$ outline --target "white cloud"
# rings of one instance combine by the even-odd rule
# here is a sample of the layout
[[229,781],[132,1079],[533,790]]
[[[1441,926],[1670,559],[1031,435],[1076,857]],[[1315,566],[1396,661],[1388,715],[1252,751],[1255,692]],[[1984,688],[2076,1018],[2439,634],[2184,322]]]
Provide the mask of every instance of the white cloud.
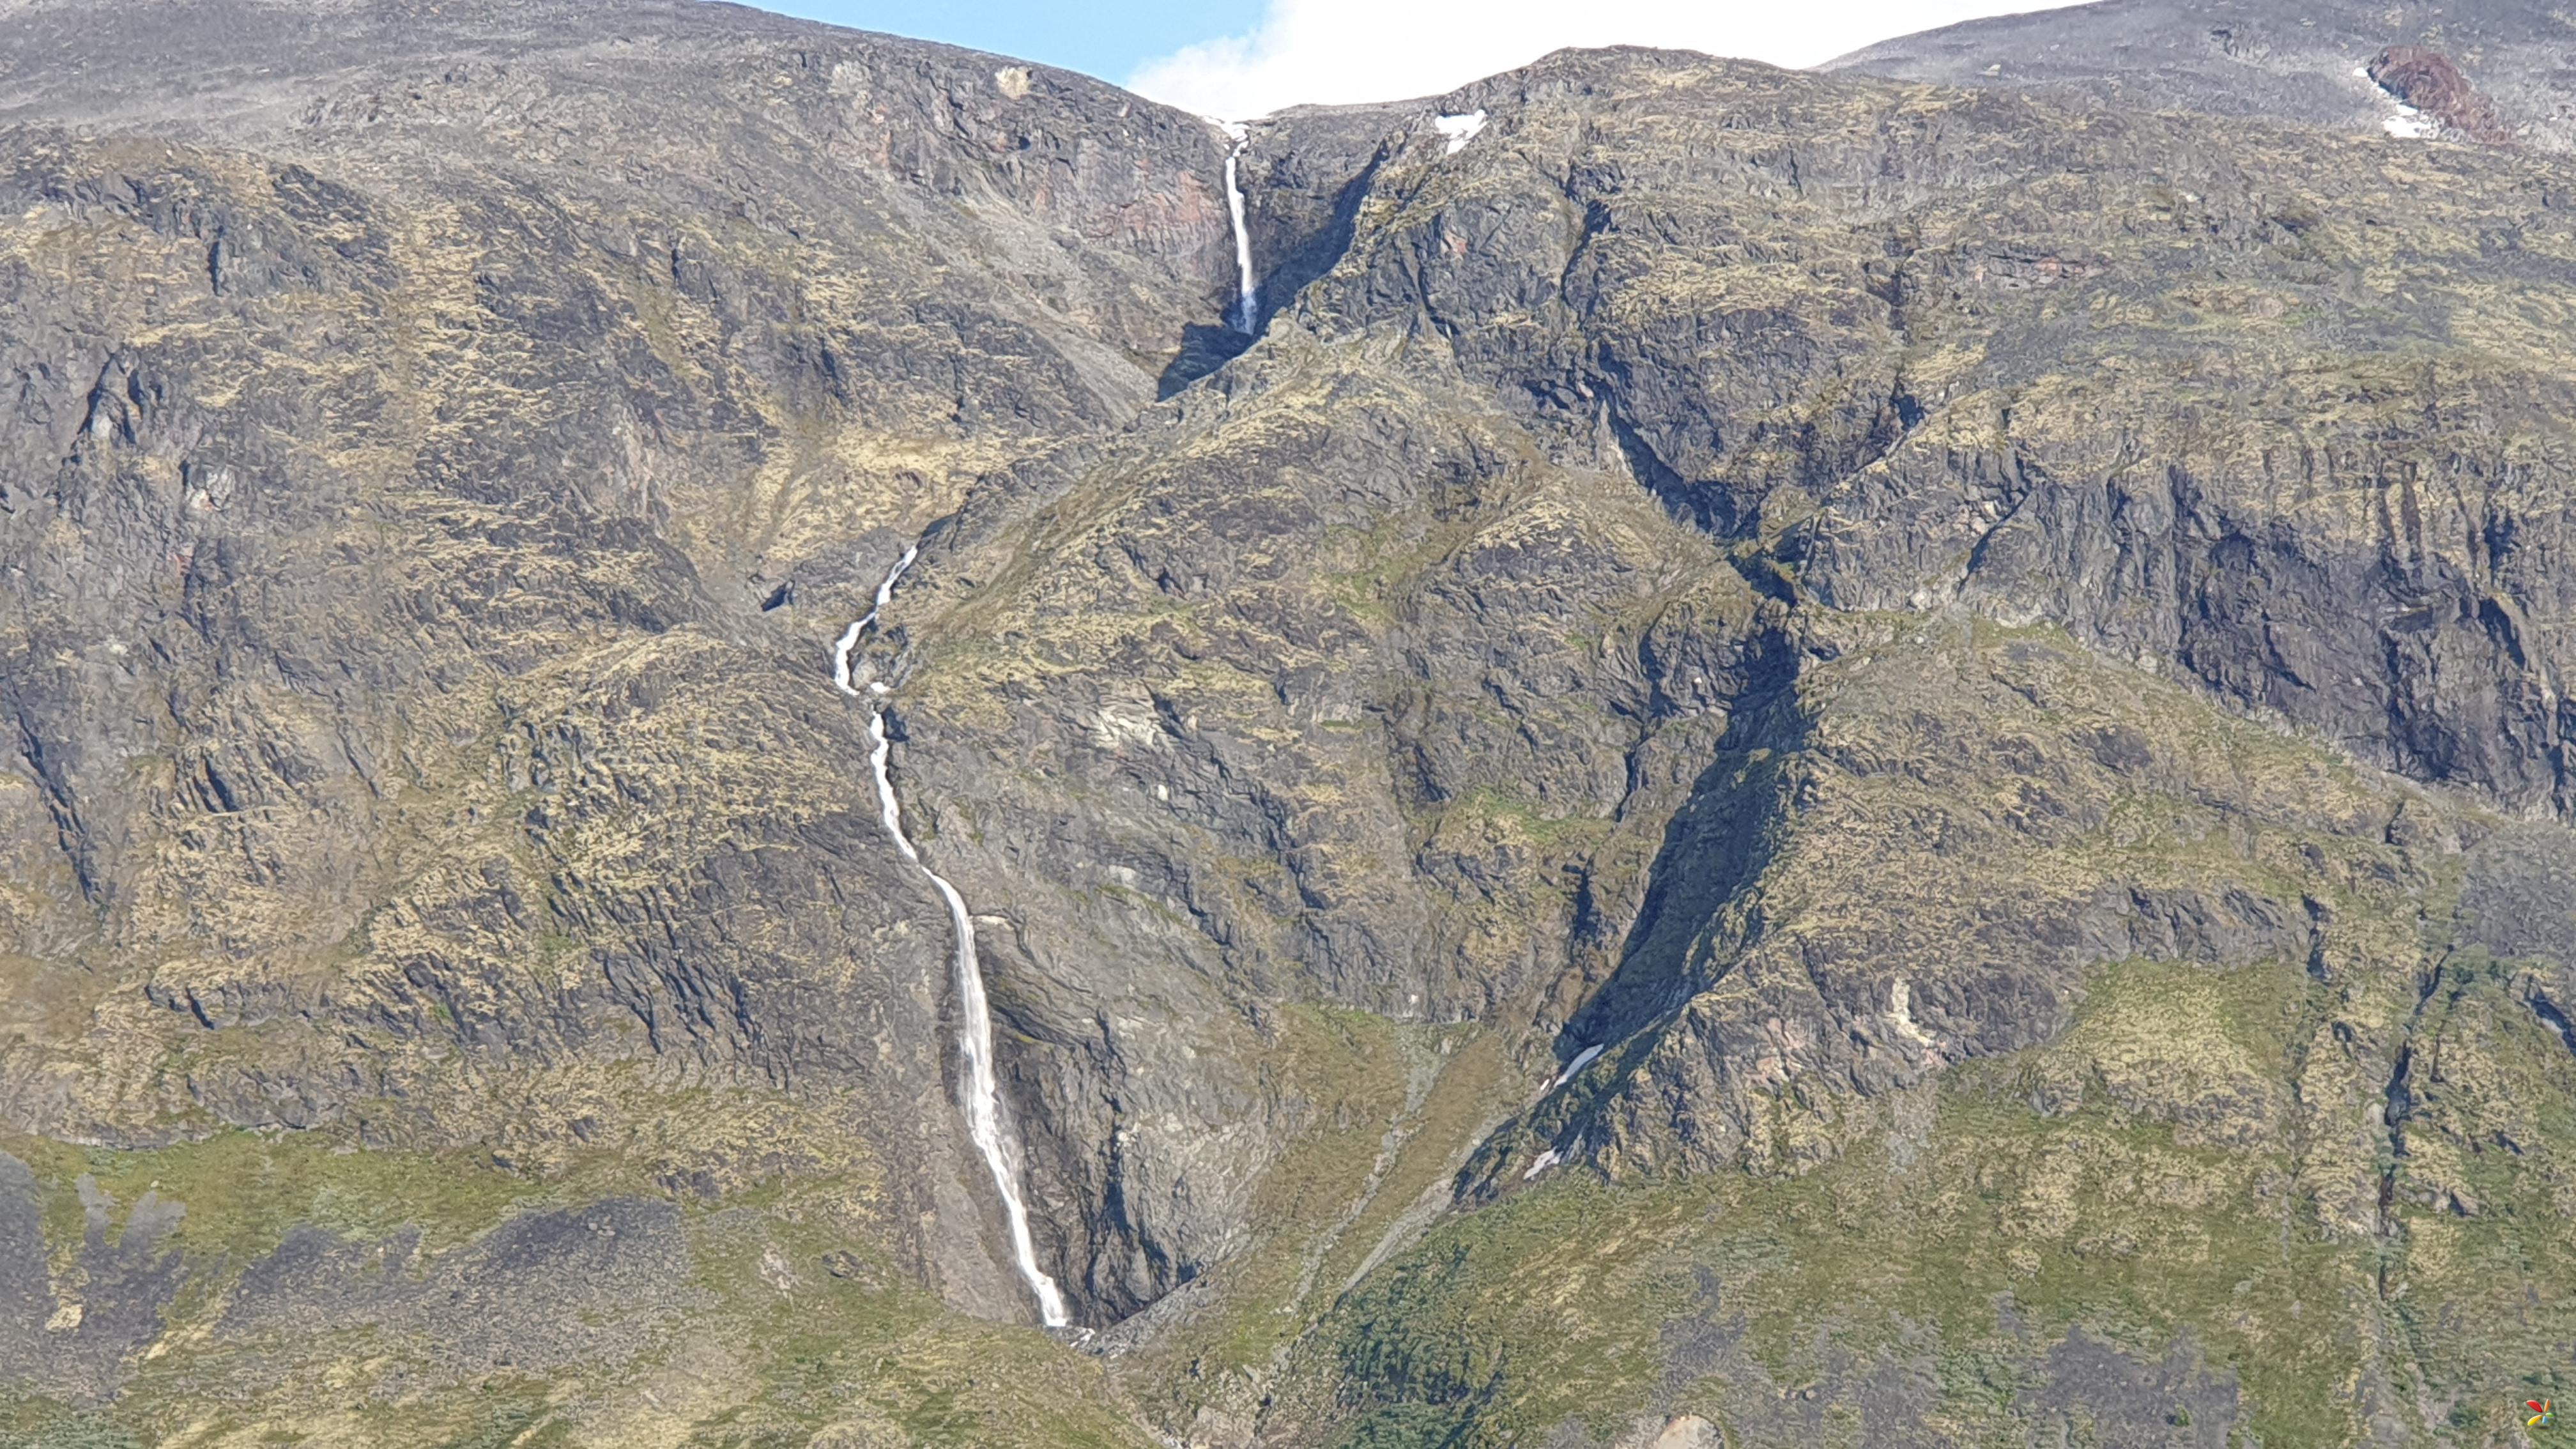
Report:
[[1143,63],[1126,83],[1133,91],[1204,114],[1243,119],[1301,103],[1350,103],[1431,95],[1529,62],[1558,47],[1636,44],[1687,49],[1807,67],[1889,37],[1987,15],[2056,7],[2048,0],[1271,0],[1253,32],[1197,44]]

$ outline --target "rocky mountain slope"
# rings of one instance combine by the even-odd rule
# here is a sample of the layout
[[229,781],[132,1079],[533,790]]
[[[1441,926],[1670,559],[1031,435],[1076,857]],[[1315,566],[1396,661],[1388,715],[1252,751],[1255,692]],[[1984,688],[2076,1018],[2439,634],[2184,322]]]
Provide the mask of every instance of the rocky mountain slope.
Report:
[[[2271,0],[2098,0],[2094,3],[1974,21],[1882,42],[1835,61],[1825,68],[1953,85],[2025,88],[2124,107],[2291,120],[2343,130],[2444,130],[2457,139],[2523,144],[2560,154],[2576,148],[2576,22],[2564,8],[2541,0],[2328,0],[2287,6]],[[2385,61],[2393,49],[2404,64],[2392,75]]]
[[[0,431],[0,698],[16,728],[0,795],[0,1436],[81,1443],[1546,1445],[2512,1442],[2515,1403],[2563,1387],[2576,1144],[2576,850],[2565,740],[2574,217],[2555,152],[2308,115],[2220,120],[2041,91],[1798,74],[1673,52],[1570,52],[1427,102],[1255,121],[1236,160],[1263,306],[1239,332],[1223,129],[1071,74],[715,6],[22,0],[0,11],[11,198],[0,210],[0,344],[16,395]],[[970,924],[997,1049],[1003,1173],[1027,1198],[1028,1261],[961,1104],[973,1097],[949,905],[889,831],[889,806]],[[1028,1272],[1062,1285],[1071,1325],[1041,1331]]]

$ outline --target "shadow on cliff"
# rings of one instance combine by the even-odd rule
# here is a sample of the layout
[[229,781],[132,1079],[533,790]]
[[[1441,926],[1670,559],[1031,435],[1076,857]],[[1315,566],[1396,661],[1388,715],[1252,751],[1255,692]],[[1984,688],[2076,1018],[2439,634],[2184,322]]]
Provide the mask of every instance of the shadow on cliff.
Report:
[[1359,210],[1381,168],[1401,142],[1389,133],[1404,124],[1402,108],[1350,108],[1271,119],[1261,126],[1240,177],[1260,299],[1265,299],[1248,334],[1222,325],[1186,325],[1178,353],[1158,378],[1157,400],[1168,399],[1248,349],[1283,302],[1332,270],[1354,243]]
[[[1559,1060],[1568,1062],[1590,1045],[1613,1050],[1708,986],[1719,972],[1720,941],[1739,947],[1761,931],[1760,903],[1740,899],[1769,863],[1781,826],[1795,812],[1798,763],[1813,724],[1797,698],[1798,654],[1796,643],[1782,635],[1771,640],[1749,669],[1746,686],[1709,762],[1671,819],[1648,872],[1645,896],[1616,953],[1616,966],[1569,1019],[1559,1038]],[[1580,924],[1605,933],[1615,924],[1595,920]]]
[[1250,347],[1256,336],[1226,326],[1191,324],[1185,326],[1179,351],[1158,377],[1157,400],[1167,400],[1201,378],[1212,373]]

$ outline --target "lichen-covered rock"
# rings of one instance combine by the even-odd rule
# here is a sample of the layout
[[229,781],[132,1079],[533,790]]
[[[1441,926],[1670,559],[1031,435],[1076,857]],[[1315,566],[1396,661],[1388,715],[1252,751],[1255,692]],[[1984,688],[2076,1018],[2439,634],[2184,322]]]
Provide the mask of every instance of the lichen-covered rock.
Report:
[[[1573,51],[1418,104],[1295,111],[1250,125],[1237,158],[1262,305],[1240,332],[1220,127],[1048,68],[712,7],[420,4],[28,3],[0,12],[9,147],[0,196],[0,705],[14,726],[0,804],[0,1365],[30,1432],[299,1433],[340,1442],[1636,1443],[2035,1440],[2473,1438],[2563,1321],[2571,1051],[2567,758],[2570,210],[2551,155],[1759,67],[1669,51]],[[880,707],[891,788],[923,861],[960,892],[991,997],[1004,1120],[1036,1253],[1090,1335],[1037,1336],[991,1179],[959,1116],[949,909],[889,836],[869,765]]]
[[[2238,0],[2104,0],[2094,4],[2001,15],[1871,44],[1825,67],[1941,84],[2040,90],[2053,96],[2140,110],[2174,110],[2293,121],[2367,135],[2418,139],[2447,125],[2452,136],[2489,144],[2527,144],[2561,154],[2576,148],[2576,130],[2558,99],[2566,53],[2563,15],[2546,0],[2487,0],[2468,8],[2426,0],[2319,0],[2297,5],[2251,4]],[[2430,128],[2399,109],[2401,102],[2437,120]]]

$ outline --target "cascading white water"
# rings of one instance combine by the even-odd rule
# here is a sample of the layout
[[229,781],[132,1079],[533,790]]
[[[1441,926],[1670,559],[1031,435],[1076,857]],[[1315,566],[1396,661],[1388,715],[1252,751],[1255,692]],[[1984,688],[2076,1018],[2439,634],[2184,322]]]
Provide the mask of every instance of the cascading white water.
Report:
[[[870,611],[852,623],[834,647],[835,684],[846,696],[861,697],[851,678],[851,654],[866,630],[872,626],[887,603],[895,586],[916,560],[919,546],[909,546],[878,587]],[[884,693],[884,686],[872,684],[871,691],[880,694]]]
[[1249,146],[1249,128],[1240,122],[1220,123],[1236,143],[1225,158],[1225,182],[1238,270],[1238,302],[1233,323],[1236,331],[1249,335],[1255,331],[1258,323],[1258,289],[1246,222],[1245,202],[1238,180],[1238,162]]
[[877,590],[872,609],[848,629],[834,647],[835,686],[851,697],[873,697],[868,728],[871,743],[870,766],[882,822],[903,858],[924,876],[946,905],[954,939],[953,962],[959,1000],[959,1046],[965,1069],[961,1092],[971,1138],[985,1160],[1002,1203],[1016,1267],[1037,1300],[1043,1324],[1053,1328],[1068,1325],[1070,1316],[1057,1283],[1038,1264],[1028,1211],[1021,1187],[1017,1146],[1002,1121],[990,1008],[981,972],[972,917],[963,898],[950,882],[926,866],[903,827],[899,802],[890,779],[890,741],[885,729],[882,699],[889,686],[870,680],[866,696],[852,683],[851,652],[888,602],[895,585],[917,558],[917,548],[908,548]]

